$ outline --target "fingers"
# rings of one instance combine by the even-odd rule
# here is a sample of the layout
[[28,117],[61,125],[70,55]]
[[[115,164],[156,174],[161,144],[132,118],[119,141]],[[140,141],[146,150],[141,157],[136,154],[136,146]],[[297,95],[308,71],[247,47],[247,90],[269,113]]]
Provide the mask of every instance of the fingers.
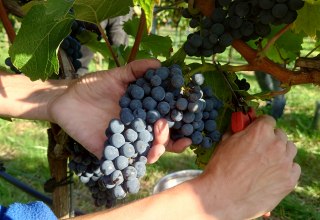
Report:
[[155,59],[145,59],[141,60],[137,60],[130,63],[126,65],[122,71],[118,73],[118,77],[121,77],[120,80],[125,83],[129,83],[136,80],[136,79],[140,77],[149,69],[154,69],[160,67],[161,65],[159,61]]
[[170,139],[169,131],[169,127],[167,122],[166,119],[160,119],[155,123],[154,128],[154,138],[153,145],[148,154],[148,163],[153,163],[157,161],[162,154],[166,151],[174,152],[178,153],[184,151],[186,147],[190,146],[192,141],[188,138],[181,138],[174,142]]
[[266,126],[266,125],[272,128],[273,130],[276,126],[276,122],[274,118],[268,115],[264,115],[260,116],[253,121],[248,127],[248,129],[257,129],[254,127],[258,126],[262,126],[260,125]]
[[165,151],[173,152],[178,153],[182,152],[193,142],[188,138],[181,138],[174,142],[171,140],[168,142],[167,146],[160,144],[153,144],[153,145],[148,154],[148,163],[152,164],[152,163],[156,162]]
[[297,153],[297,149],[295,145],[292,141],[288,141],[286,145],[286,152],[289,159],[292,160],[294,159]]
[[292,180],[294,184],[295,185],[296,185],[300,177],[301,173],[301,168],[299,164],[295,163],[293,163],[292,170]]
[[159,145],[153,145],[149,151],[147,158],[148,159],[148,163],[150,164],[155,163],[166,150],[164,145],[157,144]]
[[170,139],[169,134],[169,127],[167,122],[166,119],[162,119],[164,118],[160,119],[154,124],[154,138],[153,145],[159,145],[157,144],[163,145],[167,145]]
[[280,129],[277,128],[275,129],[274,130],[275,135],[279,137],[282,141],[286,143],[288,140],[288,138],[285,132],[284,132]]

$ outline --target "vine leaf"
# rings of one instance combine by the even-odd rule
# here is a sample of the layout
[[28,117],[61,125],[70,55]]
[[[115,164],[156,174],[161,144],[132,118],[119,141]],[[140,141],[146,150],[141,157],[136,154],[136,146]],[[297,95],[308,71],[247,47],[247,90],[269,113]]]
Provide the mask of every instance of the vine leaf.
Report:
[[97,36],[95,33],[85,30],[79,34],[78,33],[77,38],[83,46],[84,45],[85,45],[94,51],[98,52],[106,59],[110,57],[112,57],[111,53],[105,45],[105,43],[97,40]]
[[13,44],[8,51],[14,65],[32,80],[40,79],[45,80],[53,73],[58,73],[59,65],[56,51],[59,45],[65,37],[69,34],[73,18],[68,12],[72,6],[73,2],[71,1],[64,1],[64,4],[59,4],[55,6],[59,12],[60,17],[53,12],[48,0],[48,4],[39,4],[33,6],[23,20],[18,34]]
[[[148,35],[146,30],[144,30],[142,38],[140,45],[142,49],[147,50],[151,52],[151,56],[156,57],[160,56],[169,57],[172,49],[172,41],[170,37],[165,37],[152,34]],[[135,38],[139,24],[139,19],[135,18],[134,19],[127,21],[124,25],[124,29],[127,34],[132,36]]]
[[304,7],[298,11],[298,16],[296,20],[293,24],[293,28],[297,33],[302,32],[306,34],[311,37],[315,37],[318,30],[319,32],[320,30],[320,4],[310,4],[309,2],[305,2]]
[[153,16],[153,9],[155,5],[156,4],[160,1],[158,0],[134,0],[134,3],[141,6],[141,7],[144,11],[146,16],[146,21],[148,34],[150,31],[152,26]]
[[128,14],[133,4],[132,0],[89,0],[91,1],[83,0],[75,0],[73,8],[74,10],[76,19],[79,20],[86,21],[92,23],[98,24],[102,21],[108,18],[111,18]]

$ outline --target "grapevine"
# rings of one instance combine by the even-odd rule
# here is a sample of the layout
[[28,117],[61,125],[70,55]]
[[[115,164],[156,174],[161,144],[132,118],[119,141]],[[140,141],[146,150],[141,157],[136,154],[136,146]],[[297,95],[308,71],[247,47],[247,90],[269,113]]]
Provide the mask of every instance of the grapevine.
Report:
[[[117,200],[125,198],[127,194],[135,194],[139,192],[141,179],[146,175],[147,156],[154,138],[153,123],[162,118],[167,120],[170,130],[170,137],[174,140],[185,137],[192,139],[192,148],[197,156],[197,164],[202,168],[206,165],[230,122],[230,115],[233,110],[232,96],[221,74],[224,71],[234,90],[240,94],[250,103],[253,99],[263,100],[273,96],[277,93],[252,95],[248,93],[250,86],[244,79],[238,80],[237,71],[249,70],[254,71],[259,70],[269,73],[283,83],[284,90],[279,93],[286,93],[292,85],[311,83],[320,84],[320,69],[309,68],[291,69],[279,65],[268,57],[268,52],[285,33],[292,32],[300,13],[310,2],[299,0],[221,0],[211,1],[199,0],[175,1],[168,9],[174,8],[174,13],[181,12],[181,16],[188,21],[190,33],[182,46],[175,54],[171,54],[172,48],[170,39],[149,33],[152,13],[142,1],[136,1],[142,9],[138,22],[133,19],[124,24],[125,31],[135,38],[133,46],[123,47],[111,46],[105,32],[99,23],[104,20],[129,13],[129,6],[133,6],[133,1],[127,0],[122,2],[110,1],[108,5],[104,1],[86,3],[92,8],[98,8],[96,2],[111,9],[106,13],[97,10],[92,12],[81,7],[81,1],[70,1],[64,4],[51,2],[32,5],[32,1],[22,1],[18,4],[30,7],[23,20],[19,32],[12,45],[5,63],[14,72],[27,74],[32,80],[40,79],[45,80],[51,78],[53,73],[59,74],[62,64],[57,51],[64,50],[75,72],[81,67],[81,45],[85,45],[109,58],[113,58],[117,66],[125,65],[139,57],[158,57],[165,58],[160,68],[148,70],[143,77],[130,84],[119,103],[121,110],[118,117],[111,120],[106,130],[106,140],[103,147],[103,157],[98,159],[70,137],[66,145],[71,155],[69,167],[89,189],[97,206],[113,207]],[[221,65],[216,61],[208,63],[205,58],[214,56],[231,47],[235,48],[248,63],[241,66]],[[16,37],[5,18],[1,16],[11,42]],[[188,56],[200,57],[202,63],[185,63]],[[60,27],[56,30],[44,25],[45,21]],[[33,25],[32,18],[40,14],[44,21],[38,20]],[[52,36],[57,38],[49,46],[44,43]],[[39,70],[33,67],[36,62],[41,62],[43,69]],[[39,48],[48,52],[46,57],[33,48]],[[174,22],[177,27],[181,19],[179,15]],[[27,59],[20,54],[32,54]],[[279,32],[273,33],[274,28],[279,28]],[[28,42],[40,42],[29,46]],[[32,32],[39,34],[33,39]],[[150,1],[150,5],[154,6],[154,1]],[[50,14],[53,10],[57,15]]]

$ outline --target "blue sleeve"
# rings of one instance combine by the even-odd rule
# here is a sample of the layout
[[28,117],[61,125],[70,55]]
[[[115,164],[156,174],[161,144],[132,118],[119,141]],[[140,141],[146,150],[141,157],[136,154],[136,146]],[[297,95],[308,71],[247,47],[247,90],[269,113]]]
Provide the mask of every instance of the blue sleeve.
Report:
[[14,203],[7,207],[0,206],[0,219],[5,220],[36,220],[40,219],[51,220],[57,220],[57,218],[48,206],[42,202],[38,201],[37,202],[33,202],[26,204],[18,203]]

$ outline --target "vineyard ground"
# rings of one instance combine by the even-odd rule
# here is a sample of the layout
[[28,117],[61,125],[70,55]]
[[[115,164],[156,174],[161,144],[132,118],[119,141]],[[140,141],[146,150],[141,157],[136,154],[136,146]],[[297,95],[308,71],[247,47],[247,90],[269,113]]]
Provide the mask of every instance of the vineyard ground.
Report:
[[[314,114],[316,100],[320,100],[320,88],[311,85],[295,86],[287,95],[287,102],[285,113],[282,118],[278,120],[278,126],[285,130],[288,134],[290,139],[294,140],[299,150],[296,160],[302,166],[302,175],[298,186],[295,191],[285,198],[275,210],[271,219],[314,220],[320,220],[320,181],[319,177],[320,169],[320,132],[312,130],[310,127]],[[44,193],[43,186],[44,182],[50,178],[46,156],[47,142],[48,144],[46,131],[48,124],[44,122],[39,122],[15,119],[12,122],[0,120],[0,160],[4,162],[7,172],[27,184],[41,192],[49,196],[51,195]],[[194,163],[195,157],[190,149],[179,155],[175,154],[167,153],[154,165],[149,165],[147,174],[142,181],[142,189],[139,194],[125,199],[120,203],[125,203],[151,194],[154,186],[159,179],[168,173],[184,169],[197,169]],[[34,201],[34,198],[20,191],[0,178],[0,204],[7,205],[16,202],[27,202]],[[80,183],[77,178],[74,178],[74,207],[85,212],[90,212],[101,209],[95,208],[88,190]],[[250,92],[255,93],[259,90],[253,75],[244,73],[242,77],[246,77],[252,86]],[[3,62],[7,55],[6,50],[7,44],[3,40],[3,36],[1,36],[0,49],[0,62]],[[231,58],[240,63],[244,61],[235,52]],[[228,51],[218,57],[227,62],[229,51]],[[311,49],[307,40],[303,50],[305,54]],[[177,34],[175,46],[178,46],[181,40]],[[173,30],[167,30],[163,29],[163,36]],[[187,62],[196,62],[192,59],[188,59]],[[267,110],[266,106],[260,109]],[[90,68],[94,70],[96,66]],[[183,34],[182,37],[187,36]]]

